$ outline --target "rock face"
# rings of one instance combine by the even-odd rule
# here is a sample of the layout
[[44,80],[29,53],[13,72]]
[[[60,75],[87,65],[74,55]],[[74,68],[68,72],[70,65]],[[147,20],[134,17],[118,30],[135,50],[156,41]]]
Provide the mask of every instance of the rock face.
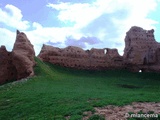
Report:
[[80,69],[89,69],[93,70],[110,69],[129,69],[127,70],[138,72],[139,70],[144,71],[160,72],[160,43],[156,42],[154,38],[154,30],[145,30],[139,27],[135,26],[133,26],[126,34],[125,40],[125,44],[124,55],[122,56],[119,55],[117,49],[111,49],[107,48],[101,49],[93,49],[85,51],[83,49],[76,47],[70,46],[66,48],[62,49],[59,48],[46,45],[43,45],[42,49],[39,55],[38,56],[42,61],[51,62],[49,63],[57,64],[62,66]]
[[101,49],[96,49],[92,48],[91,50],[87,50],[85,51],[82,49],[78,47],[70,46],[63,49],[46,45],[43,45],[42,49],[39,55],[37,56],[43,61],[44,61],[59,65],[67,67],[82,69],[99,70],[106,69],[121,68],[123,65],[123,60],[122,56],[119,55],[117,49],[111,49],[107,48]]
[[34,58],[35,54],[33,47],[33,46],[28,39],[26,35],[22,32],[17,31],[16,41],[15,42],[12,52],[8,52],[5,47],[6,46],[1,46],[0,49],[0,84],[3,83],[4,83],[10,80],[16,80],[30,76],[34,75],[34,72],[33,67],[35,64]]
[[126,66],[132,71],[140,71],[138,70],[147,71],[160,71],[160,43],[156,42],[155,38],[154,37],[154,30],[145,30],[139,27],[133,26],[126,34],[125,40],[125,44],[124,55],[123,55]]

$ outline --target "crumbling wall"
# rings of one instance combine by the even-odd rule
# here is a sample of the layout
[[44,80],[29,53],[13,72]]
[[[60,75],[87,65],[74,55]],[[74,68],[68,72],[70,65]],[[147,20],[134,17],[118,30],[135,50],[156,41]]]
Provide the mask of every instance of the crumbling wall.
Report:
[[19,32],[17,29],[17,34],[16,39],[12,52],[8,52],[5,47],[6,46],[1,46],[0,49],[0,84],[6,83],[6,82],[14,80],[18,80],[22,78],[25,78],[29,76],[33,76],[34,75],[34,71],[33,68],[35,64],[34,57],[35,57],[35,53],[33,47],[33,46],[28,39],[26,35],[22,32]]
[[[51,62],[51,63],[63,66],[68,67],[79,69],[86,69],[97,70],[106,69],[110,69],[115,67],[118,68],[122,67],[123,63],[122,65],[123,61],[122,56],[119,55],[117,49],[108,49],[110,48],[98,49],[93,48],[90,50],[86,50],[86,51],[78,47],[73,46],[69,46],[65,48],[62,49],[46,45],[43,45],[42,49],[38,57],[44,61]],[[119,59],[117,63],[116,61],[117,57]]]
[[156,42],[156,41],[154,37],[154,30],[145,30],[142,28],[135,26],[133,26],[126,34],[125,40],[125,44],[124,55],[122,56],[119,55],[117,49],[108,49],[110,48],[99,49],[91,48],[93,49],[84,51],[83,49],[76,47],[70,46],[66,48],[62,49],[50,46],[44,45],[43,46],[41,51],[39,55],[39,59],[40,58],[44,61],[50,62],[54,64],[57,64],[62,66],[75,68],[80,69],[95,69],[93,70],[102,69],[127,69],[131,71],[135,71],[138,72],[139,70],[146,71],[156,71],[160,72],[160,43]]
[[158,49],[160,48],[160,44],[157,42],[156,41],[154,37],[154,30],[145,30],[142,28],[134,26],[135,27],[131,27],[131,29],[126,33],[125,42],[124,57],[125,62],[126,66],[130,66],[130,69],[134,68],[133,71],[138,71],[139,69],[143,69],[143,71],[150,71],[151,66],[156,65],[158,62]]
[[24,77],[33,76],[34,74],[34,72],[33,67],[35,66],[34,55],[35,57],[35,52],[33,46],[30,42],[25,33],[21,32],[20,33],[17,29],[17,34],[15,44],[14,42],[14,46],[12,52],[13,65],[16,67],[17,73],[17,79],[26,78]]
[[1,46],[0,49],[0,84],[11,81],[16,79],[17,75],[17,72],[15,67],[12,62],[12,57],[11,52],[9,52],[7,51],[5,46]]

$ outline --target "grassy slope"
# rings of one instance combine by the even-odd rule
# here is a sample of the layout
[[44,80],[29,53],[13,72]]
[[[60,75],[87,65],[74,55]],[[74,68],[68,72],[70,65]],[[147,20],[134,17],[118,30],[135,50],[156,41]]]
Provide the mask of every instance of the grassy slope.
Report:
[[160,74],[152,73],[132,73],[124,71],[105,71],[101,72],[76,70],[65,68],[59,67],[48,63],[44,63],[37,59],[36,58],[37,64],[35,71],[37,76],[31,78],[26,82],[19,83],[15,84],[7,84],[1,87],[0,88],[0,120],[14,119],[16,120],[19,119],[48,119],[63,120],[65,116],[71,116],[71,120],[75,120],[83,118],[83,112],[89,110],[93,111],[93,107],[98,106],[102,106],[110,104],[121,105],[128,104],[135,101],[160,101]]

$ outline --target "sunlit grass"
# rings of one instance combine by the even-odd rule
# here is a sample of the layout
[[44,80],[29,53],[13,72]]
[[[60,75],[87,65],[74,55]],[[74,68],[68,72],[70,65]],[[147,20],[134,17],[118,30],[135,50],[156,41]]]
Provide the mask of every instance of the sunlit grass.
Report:
[[29,120],[27,119],[34,120],[40,119],[43,120],[45,119],[62,120],[69,115],[71,120],[80,120],[83,116],[83,111],[90,111],[94,112],[94,107],[107,105],[111,104],[116,105],[121,105],[130,104],[131,102],[140,101],[145,102],[143,101],[152,102],[150,101],[159,102],[160,100],[160,74],[154,73],[134,73],[128,72],[124,70],[118,71],[93,71],[77,70],[61,67],[47,63],[42,62],[36,58],[37,65],[35,68],[36,76],[24,82],[19,82],[15,84],[11,83],[4,85],[0,87],[0,120],[18,119]]

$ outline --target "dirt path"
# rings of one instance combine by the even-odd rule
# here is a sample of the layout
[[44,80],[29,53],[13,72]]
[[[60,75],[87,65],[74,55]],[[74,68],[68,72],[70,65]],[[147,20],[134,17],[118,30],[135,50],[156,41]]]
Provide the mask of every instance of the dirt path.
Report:
[[[95,114],[101,115],[105,117],[106,120],[127,120],[127,117],[135,117],[140,117],[140,116],[145,118],[146,116],[146,118],[153,117],[158,117],[158,114],[160,114],[160,101],[159,103],[151,102],[147,103],[149,102],[142,102],[144,103],[139,102],[135,102],[130,105],[122,106],[121,107],[110,105],[102,108],[98,107],[95,108]],[[92,114],[91,112],[86,112],[83,114],[87,114],[87,116],[82,119],[85,120],[86,120],[93,115]],[[137,113],[139,112],[142,111],[143,113],[144,114]],[[150,114],[146,114],[146,113],[150,112],[151,112]],[[130,116],[127,114],[130,113]]]

